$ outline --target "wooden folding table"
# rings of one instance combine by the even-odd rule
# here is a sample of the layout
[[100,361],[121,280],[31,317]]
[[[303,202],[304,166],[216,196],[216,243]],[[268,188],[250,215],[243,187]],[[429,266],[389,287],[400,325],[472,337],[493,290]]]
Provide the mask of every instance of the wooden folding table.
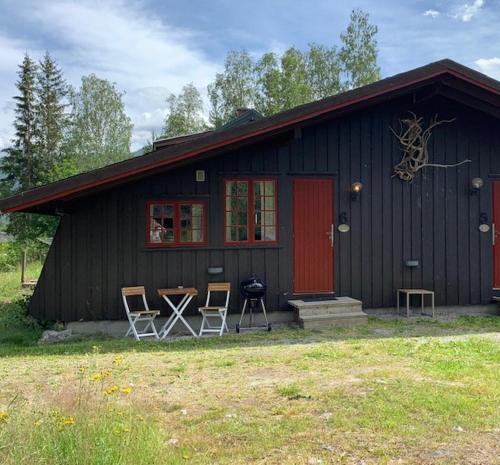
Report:
[[[198,291],[194,288],[176,287],[178,288],[172,288],[158,289],[158,293],[169,305],[172,308],[173,312],[168,319],[159,332],[160,339],[165,339],[173,328],[178,320],[179,320],[183,323],[193,336],[198,337],[198,336],[181,314],[185,311],[192,298],[198,295]],[[176,305],[172,302],[171,297],[173,296],[181,296],[180,302]]]

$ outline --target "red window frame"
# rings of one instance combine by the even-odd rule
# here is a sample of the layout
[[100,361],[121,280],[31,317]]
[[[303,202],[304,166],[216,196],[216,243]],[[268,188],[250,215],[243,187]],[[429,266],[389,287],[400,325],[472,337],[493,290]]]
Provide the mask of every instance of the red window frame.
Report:
[[[247,245],[259,245],[274,244],[278,243],[279,220],[278,207],[278,180],[274,177],[267,177],[253,176],[249,177],[241,176],[223,178],[223,206],[224,226],[223,230],[224,238],[224,245],[230,246]],[[247,240],[231,241],[227,239],[227,211],[226,207],[227,191],[227,183],[231,181],[244,181],[248,183],[247,194]],[[274,204],[275,222],[274,226],[275,230],[275,240],[255,240],[255,210],[254,183],[259,181],[272,181],[274,184]]]
[[[208,210],[207,202],[205,200],[191,199],[177,199],[173,200],[163,199],[161,200],[150,200],[146,202],[146,246],[151,248],[180,247],[193,247],[206,246],[208,242],[208,238],[207,234],[208,230],[207,226]],[[171,242],[151,242],[151,205],[173,205],[173,224],[174,240]],[[202,205],[203,209],[202,216],[202,225],[201,229],[203,236],[203,241],[198,241],[182,242],[180,239],[181,230],[180,207],[184,205],[195,205]]]

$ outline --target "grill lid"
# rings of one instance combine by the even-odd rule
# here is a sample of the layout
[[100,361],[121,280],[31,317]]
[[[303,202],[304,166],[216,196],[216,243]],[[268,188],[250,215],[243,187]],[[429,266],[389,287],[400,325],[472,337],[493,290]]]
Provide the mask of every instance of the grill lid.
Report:
[[240,284],[240,290],[244,297],[253,298],[260,298],[264,296],[267,288],[266,283],[262,279],[258,278],[256,274],[252,274],[251,277],[246,280],[243,280]]

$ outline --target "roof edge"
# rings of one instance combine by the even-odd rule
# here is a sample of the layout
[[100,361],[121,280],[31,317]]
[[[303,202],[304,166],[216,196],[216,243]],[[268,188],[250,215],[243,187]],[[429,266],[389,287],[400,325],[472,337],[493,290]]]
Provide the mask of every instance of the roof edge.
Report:
[[[215,131],[197,134],[194,138],[181,143],[177,143],[142,156],[131,159],[90,172],[82,174],[11,196],[0,201],[0,209],[5,213],[21,211],[75,194],[87,190],[173,164],[177,163],[200,154],[224,147],[268,133],[368,100],[426,81],[447,73],[500,96],[500,82],[481,73],[459,64],[451,60],[445,59],[378,81],[374,83],[314,102],[309,103],[251,123],[222,131]],[[128,167],[133,162],[143,157],[152,157],[151,163],[145,163],[112,173],[113,167],[118,168]],[[78,178],[82,181],[81,185],[63,187]],[[45,191],[56,188],[57,184],[61,186],[60,190],[52,193]],[[93,175],[96,179],[83,181]],[[162,155],[173,155],[162,159]]]

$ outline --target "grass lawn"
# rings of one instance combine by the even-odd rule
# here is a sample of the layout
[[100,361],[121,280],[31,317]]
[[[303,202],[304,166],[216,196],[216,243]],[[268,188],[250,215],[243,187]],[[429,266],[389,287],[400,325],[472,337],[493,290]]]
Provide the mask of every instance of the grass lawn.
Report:
[[[35,344],[41,330],[21,316],[22,300],[18,273],[0,273],[0,463],[7,465],[119,465],[194,464],[478,464],[500,464],[500,318],[460,318],[451,322],[370,320],[368,325],[356,328],[309,331],[294,329],[163,343],[125,339],[82,339],[45,347]],[[36,277],[41,267],[35,264],[29,268],[29,277]]]
[[463,318],[443,324],[427,320],[408,322],[373,320],[364,328],[315,332],[296,329],[165,343],[116,339],[89,339],[41,347],[34,344],[5,342],[0,344],[0,458],[2,464],[314,464],[500,464],[500,318]]

